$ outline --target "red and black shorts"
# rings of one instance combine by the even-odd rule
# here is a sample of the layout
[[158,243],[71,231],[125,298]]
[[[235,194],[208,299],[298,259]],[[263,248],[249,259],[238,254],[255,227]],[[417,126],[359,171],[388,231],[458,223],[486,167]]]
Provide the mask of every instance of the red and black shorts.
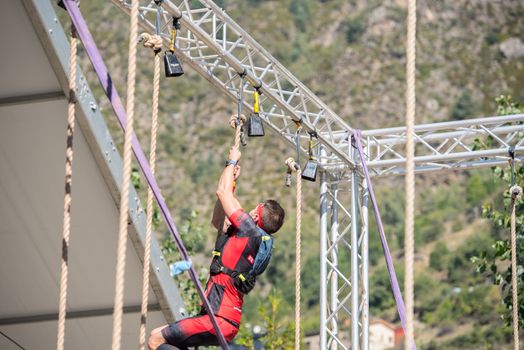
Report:
[[[182,350],[184,350],[190,347],[219,345],[218,339],[209,315],[205,314],[180,320],[162,329],[162,334],[167,343],[177,347]],[[227,342],[231,342],[238,332],[239,325],[231,321],[225,319],[219,316],[215,316],[218,324]]]

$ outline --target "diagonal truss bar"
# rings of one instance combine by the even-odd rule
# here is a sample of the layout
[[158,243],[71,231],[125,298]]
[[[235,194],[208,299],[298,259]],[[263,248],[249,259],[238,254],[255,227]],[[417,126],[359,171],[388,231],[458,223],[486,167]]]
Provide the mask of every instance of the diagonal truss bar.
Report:
[[[113,85],[112,80],[102,58],[79,9],[74,0],[65,0],[64,4],[83,43],[87,54],[100,81],[102,87],[112,106],[121,127],[125,130],[126,125],[126,113],[115,86]],[[167,206],[161,194],[160,189],[152,173],[146,158],[135,134],[133,134],[132,144],[132,148],[138,163],[152,191],[169,230],[172,235],[181,255],[184,260],[190,260],[190,257],[179,234],[173,219]],[[224,350],[228,349],[227,343],[212,311],[211,305],[207,299],[195,269],[192,266],[189,270],[189,274],[195,285],[205,308],[207,310],[221,346]]]
[[[340,141],[334,137],[335,133],[343,132],[349,135],[352,129],[299,80],[283,66],[222,10],[210,0],[188,1],[172,1],[164,0],[162,6],[164,10],[164,23],[168,23],[171,17],[179,18],[182,28],[179,32],[177,50],[183,62],[188,64],[229,97],[236,100],[239,92],[239,74],[245,75],[246,85],[244,91],[244,107],[251,112],[253,107],[247,102],[256,87],[262,95],[260,102],[260,116],[278,134],[291,144],[295,144],[295,121],[299,121],[307,131],[316,131],[320,142],[329,151],[328,158],[342,163],[351,168],[355,166],[346,148],[337,145]],[[156,13],[155,1],[148,1],[141,8],[140,24],[146,31],[153,32],[155,27]],[[118,7],[128,13],[130,4],[123,0],[112,0]],[[163,25],[162,34],[166,42],[169,37],[169,26]],[[304,143],[302,149],[307,150]]]

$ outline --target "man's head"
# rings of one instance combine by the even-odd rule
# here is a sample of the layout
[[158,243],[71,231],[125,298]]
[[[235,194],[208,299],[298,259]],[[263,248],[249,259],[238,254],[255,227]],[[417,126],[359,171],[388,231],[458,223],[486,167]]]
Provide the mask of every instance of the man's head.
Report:
[[272,234],[278,231],[282,225],[285,217],[285,213],[284,209],[280,206],[278,202],[274,200],[266,200],[265,202],[261,203],[254,209],[249,213],[250,215],[258,226],[265,230],[268,234]]

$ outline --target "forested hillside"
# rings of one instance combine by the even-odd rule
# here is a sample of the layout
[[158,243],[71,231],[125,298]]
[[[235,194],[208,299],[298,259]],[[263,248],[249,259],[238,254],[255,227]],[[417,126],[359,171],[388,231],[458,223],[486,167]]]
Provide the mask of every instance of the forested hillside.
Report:
[[[402,125],[404,116],[406,0],[222,0],[216,2],[270,52],[352,126],[362,129]],[[417,178],[416,261],[416,299],[417,337],[423,349],[507,349],[512,337],[498,314],[502,307],[498,288],[477,272],[470,258],[489,248],[501,233],[480,216],[483,202],[501,202],[506,183],[493,181],[491,169],[477,171],[422,175]],[[524,5],[522,1],[445,0],[418,2],[417,64],[417,123],[462,119],[496,114],[497,108],[494,98],[501,94],[512,95],[515,100],[524,101]],[[208,82],[187,68],[184,77],[161,81],[161,126],[159,135],[157,177],[172,213],[198,257],[195,261],[200,269],[207,268],[214,233],[209,222],[215,198],[215,187],[234,134],[228,125],[229,116],[237,109],[234,103],[218,93]],[[293,153],[276,135],[269,133],[265,138],[253,140],[243,150],[243,170],[237,193],[245,209],[254,207],[261,198],[272,197],[282,201],[289,217],[277,239],[276,248],[269,272],[261,279],[259,288],[247,297],[245,323],[258,324],[257,308],[272,289],[278,289],[284,299],[280,309],[292,319],[294,300],[293,262],[294,258],[294,189],[284,187],[284,160]],[[127,61],[128,17],[106,0],[81,1],[81,8],[119,90],[124,97]],[[318,332],[319,291],[318,184],[307,183],[304,190],[303,239],[303,332]],[[403,219],[403,178],[376,179],[377,194],[400,279],[402,275]],[[372,316],[398,322],[377,235],[374,229],[370,234],[370,304]],[[144,149],[148,149],[149,117],[153,59],[149,49],[139,48],[137,132]],[[121,138],[106,100],[101,97],[100,105],[117,139]],[[88,76],[95,92],[101,96],[95,77],[91,72]],[[157,230],[160,241],[167,236],[161,224]],[[82,65],[89,73],[89,63],[85,57]]]

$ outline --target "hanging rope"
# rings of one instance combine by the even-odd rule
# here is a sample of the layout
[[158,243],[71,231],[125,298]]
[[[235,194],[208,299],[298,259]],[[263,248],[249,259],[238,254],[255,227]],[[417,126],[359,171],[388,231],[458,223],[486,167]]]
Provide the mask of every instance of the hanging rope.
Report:
[[246,119],[245,115],[241,114],[239,119],[237,115],[233,115],[230,117],[229,124],[231,127],[235,129],[234,146],[238,148],[240,147],[241,139],[242,127],[246,121]]
[[77,50],[77,39],[74,27],[72,25],[70,46],[69,69],[69,98],[68,105],[66,153],[65,176],[64,214],[63,226],[62,245],[61,273],[59,299],[58,329],[57,338],[57,350],[64,350],[65,327],[67,303],[68,264],[68,253],[70,236],[71,206],[72,173],[73,153],[73,139],[75,127],[75,110],[76,96],[75,98],[76,84]]
[[413,323],[414,317],[413,311],[414,301],[414,215],[415,189],[414,164],[414,139],[415,105],[416,101],[415,88],[416,40],[416,0],[409,0],[408,5],[407,41],[406,84],[406,174],[405,178],[406,196],[405,221],[405,240],[404,244],[405,260],[405,290],[406,322],[405,349],[409,350],[413,349],[414,341],[414,327]]
[[112,350],[120,350],[121,346],[121,340],[123,309],[125,270],[128,227],[128,216],[130,177],[131,173],[132,143],[134,112],[134,107],[136,68],[136,61],[139,0],[132,0],[130,19],[129,50],[128,59],[127,94],[126,105],[126,123],[124,147],[123,176],[123,182],[121,190],[120,215],[118,240],[117,251],[116,280],[113,318],[112,343]]
[[[153,201],[154,199],[153,193],[150,187],[148,187],[147,204],[146,233],[144,250],[143,273],[142,299],[141,310],[141,319],[139,337],[140,350],[146,349],[146,330],[148,306],[149,282],[152,230],[152,222],[154,211]],[[152,107],[151,135],[150,148],[150,155],[149,166],[154,177],[155,175],[156,150],[158,123],[159,90],[160,80],[160,52],[162,45],[162,40],[160,36],[147,34],[150,37],[145,37],[143,43],[144,47],[151,47],[154,51],[154,75],[153,84]],[[160,39],[160,45],[156,39]]]
[[510,190],[511,198],[511,263],[512,289],[512,319],[513,325],[514,347],[515,350],[519,350],[519,314],[518,295],[517,262],[517,246],[516,223],[516,203],[520,198],[522,194],[522,188],[516,184],[515,173],[515,162],[514,158],[515,154],[514,149],[510,149],[509,152],[511,159],[511,186]]
[[512,196],[511,207],[511,257],[512,279],[512,319],[513,323],[514,345],[514,350],[519,350],[519,318],[518,313],[519,309],[518,300],[518,291],[517,268],[517,254],[516,231],[516,202],[520,197],[522,193],[522,188],[515,184],[510,190]]
[[301,169],[294,159],[290,157],[285,162],[288,167],[288,171],[296,173],[296,179],[297,183],[296,188],[296,241],[295,264],[295,337],[295,350],[300,350],[300,331],[301,309],[301,206],[302,188]]

